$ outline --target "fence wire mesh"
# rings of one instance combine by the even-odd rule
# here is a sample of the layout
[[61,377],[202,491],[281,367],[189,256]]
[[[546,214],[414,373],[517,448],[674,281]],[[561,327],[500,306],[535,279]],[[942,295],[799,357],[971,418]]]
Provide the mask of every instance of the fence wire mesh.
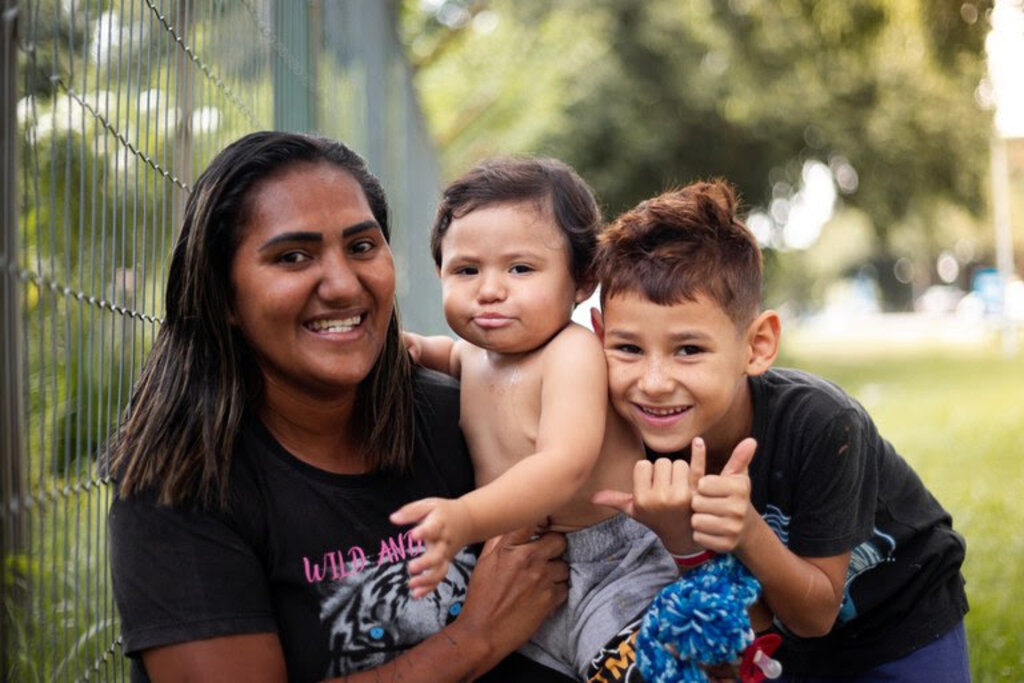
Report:
[[400,276],[399,299],[407,326],[429,332],[443,329],[425,235],[437,196],[439,176],[395,32],[396,3],[377,0],[2,0],[4,37],[0,100],[3,110],[3,219],[0,258],[0,341],[3,345],[0,420],[0,513],[2,670],[6,681],[125,680],[126,672],[107,566],[105,520],[112,495],[111,480],[99,455],[125,409],[132,385],[161,322],[163,282],[179,216],[193,179],[220,148],[247,131],[269,128],[316,131],[344,140],[363,154],[389,190],[396,228],[393,247]]

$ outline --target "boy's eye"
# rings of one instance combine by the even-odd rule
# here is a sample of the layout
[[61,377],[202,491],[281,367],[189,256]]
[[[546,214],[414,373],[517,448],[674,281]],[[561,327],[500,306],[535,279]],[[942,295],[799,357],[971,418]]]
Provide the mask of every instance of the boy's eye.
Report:
[[534,269],[530,266],[522,264],[518,264],[510,267],[510,272],[514,274],[525,274],[533,271]]
[[695,355],[700,353],[704,350],[700,347],[695,345],[684,345],[677,350],[677,354],[687,356]]
[[638,355],[642,354],[642,349],[638,346],[634,344],[620,344],[613,347],[616,351],[627,354],[634,355]]
[[477,268],[472,266],[464,266],[453,269],[453,273],[457,275],[475,275],[479,272]]

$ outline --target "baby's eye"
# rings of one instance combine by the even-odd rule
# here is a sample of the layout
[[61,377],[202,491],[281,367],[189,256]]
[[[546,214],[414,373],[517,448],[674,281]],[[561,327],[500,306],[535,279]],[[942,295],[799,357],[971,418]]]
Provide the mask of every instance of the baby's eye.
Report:
[[526,274],[535,270],[530,266],[523,264],[518,264],[511,267],[510,270],[513,274]]
[[698,354],[703,352],[704,349],[702,347],[694,345],[685,345],[680,347],[677,351],[677,355],[689,356]]
[[478,274],[478,268],[471,266],[464,266],[453,269],[453,274],[460,275],[469,276]]

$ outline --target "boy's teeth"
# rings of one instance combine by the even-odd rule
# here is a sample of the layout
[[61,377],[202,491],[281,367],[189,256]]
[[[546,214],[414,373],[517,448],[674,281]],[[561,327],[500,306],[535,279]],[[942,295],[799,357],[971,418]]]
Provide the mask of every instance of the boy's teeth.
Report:
[[362,316],[356,316],[338,320],[322,320],[314,321],[308,324],[309,328],[314,331],[341,332],[351,331],[355,327],[361,322]]
[[682,412],[682,408],[658,408],[642,407],[643,411],[654,416],[668,416]]

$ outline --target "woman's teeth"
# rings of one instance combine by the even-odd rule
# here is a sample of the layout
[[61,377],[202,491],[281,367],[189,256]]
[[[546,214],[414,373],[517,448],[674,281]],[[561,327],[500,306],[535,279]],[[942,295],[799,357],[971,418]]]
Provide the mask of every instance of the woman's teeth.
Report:
[[344,319],[336,320],[329,319],[309,322],[306,326],[313,331],[320,332],[341,333],[351,331],[362,322],[362,316],[360,315]]

